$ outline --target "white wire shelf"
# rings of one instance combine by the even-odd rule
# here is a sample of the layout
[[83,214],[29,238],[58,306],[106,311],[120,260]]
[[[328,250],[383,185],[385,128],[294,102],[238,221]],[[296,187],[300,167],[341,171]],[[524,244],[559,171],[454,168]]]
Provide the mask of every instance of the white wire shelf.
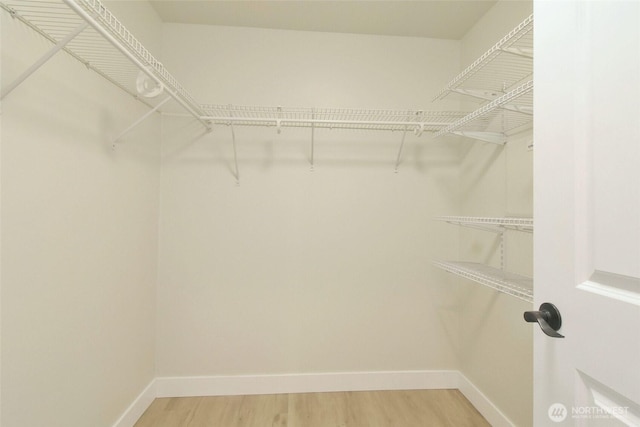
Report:
[[533,303],[533,281],[531,278],[484,265],[484,264],[465,262],[433,261],[434,265],[448,272],[473,281],[505,294],[509,295],[526,302]]
[[219,125],[254,126],[276,127],[279,131],[283,127],[374,130],[391,131],[412,131],[418,135],[424,132],[436,132],[463,117],[465,113],[453,111],[387,110],[344,109],[289,107],[255,106],[216,105],[201,105],[204,114],[203,119]]
[[[163,66],[109,11],[99,0],[2,0],[0,7],[54,44],[60,46],[69,54],[89,68],[120,88],[151,107],[156,106],[162,101],[162,97],[155,99],[140,97],[136,84],[141,72],[163,87],[164,92],[180,104],[191,115],[201,121],[202,112],[199,105],[186,90]],[[70,35],[75,30],[80,32],[69,40]]]
[[445,86],[437,95],[433,101],[441,99],[452,93],[458,93],[486,100],[493,100],[515,85],[531,76],[533,71],[533,15],[531,15],[521,23]]
[[520,129],[531,124],[533,120],[533,81],[531,80],[460,119],[435,133],[434,137],[438,137],[448,133],[499,144],[506,143],[509,132]]
[[496,232],[501,232],[505,229],[510,229],[527,232],[533,232],[533,218],[494,217],[480,217],[458,216],[442,216],[440,217],[435,217],[434,219],[452,224]]
[[[160,110],[171,97],[178,102],[185,110],[208,128],[213,124],[224,125],[253,126],[295,127],[397,131],[413,131],[417,136],[425,132],[436,132],[464,117],[464,113],[414,110],[382,110],[268,107],[216,105],[200,105],[164,67],[108,10],[99,0],[0,0],[0,7],[41,35],[55,45],[50,53],[31,67],[28,76],[61,48],[90,69],[152,108],[151,112]],[[140,74],[149,78],[169,96],[149,98],[140,92]],[[116,140],[147,118],[146,114],[119,135]],[[8,90],[3,89],[3,97],[25,78],[20,77]]]

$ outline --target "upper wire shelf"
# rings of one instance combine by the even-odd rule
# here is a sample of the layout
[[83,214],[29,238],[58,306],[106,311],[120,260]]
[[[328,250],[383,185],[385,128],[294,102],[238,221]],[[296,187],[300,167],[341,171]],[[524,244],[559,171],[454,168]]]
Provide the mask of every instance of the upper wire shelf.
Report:
[[491,100],[496,98],[513,86],[527,79],[531,79],[533,62],[533,15],[531,15],[522,22],[450,82],[435,96],[434,101],[442,99],[451,93],[458,93],[485,100]]
[[199,105],[187,91],[142,44],[125,27],[99,0],[2,0],[0,7],[85,65],[115,85],[151,107],[158,107],[162,100],[140,97],[140,76],[147,77],[193,116],[207,126],[201,119],[202,113]]
[[391,110],[345,109],[311,108],[270,107],[223,105],[201,105],[205,114],[202,118],[214,124],[223,125],[256,126],[270,126],[275,127],[279,130],[284,127],[342,129],[382,130],[389,131],[412,131],[417,135],[427,132],[435,132],[453,123],[460,118],[464,117],[465,113],[454,111]]
[[444,221],[448,223],[496,232],[501,232],[505,229],[509,229],[527,232],[533,232],[533,218],[498,217],[480,217],[458,216],[442,216],[440,217],[435,217],[434,220]]
[[498,144],[504,144],[507,140],[507,134],[511,131],[525,127],[532,122],[533,104],[533,81],[531,80],[506,94],[485,105],[452,124],[437,132],[433,137],[438,137],[448,133],[451,133]]

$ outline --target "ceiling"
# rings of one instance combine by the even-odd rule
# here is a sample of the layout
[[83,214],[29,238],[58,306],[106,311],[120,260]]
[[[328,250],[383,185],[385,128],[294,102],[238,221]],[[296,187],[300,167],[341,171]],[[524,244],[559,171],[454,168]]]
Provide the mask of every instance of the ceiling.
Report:
[[311,0],[284,1],[262,0],[211,0],[207,1],[185,0],[150,0],[151,3],[165,23],[179,23],[233,26],[292,30],[421,37],[459,40],[495,4],[497,0],[441,0],[403,1],[399,0],[373,1],[333,1]]

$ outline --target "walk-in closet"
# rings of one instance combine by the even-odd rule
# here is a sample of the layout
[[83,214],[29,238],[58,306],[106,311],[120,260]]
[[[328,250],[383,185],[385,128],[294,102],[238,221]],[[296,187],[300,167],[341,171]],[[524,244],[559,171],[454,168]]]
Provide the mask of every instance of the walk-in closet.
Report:
[[567,423],[631,425],[640,420],[640,178],[636,165],[640,159],[640,6],[637,2],[453,1],[323,1],[1,0],[0,263],[0,423],[3,427],[292,426],[541,426]]

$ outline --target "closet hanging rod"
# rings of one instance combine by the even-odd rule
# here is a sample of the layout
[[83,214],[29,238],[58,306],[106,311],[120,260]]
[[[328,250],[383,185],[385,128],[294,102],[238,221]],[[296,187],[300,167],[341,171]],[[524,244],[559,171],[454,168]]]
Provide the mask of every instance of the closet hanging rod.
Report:
[[[147,65],[140,60],[115,37],[111,34],[92,16],[74,0],[63,0],[65,4],[87,22],[101,35],[119,51],[140,69],[146,75],[158,84],[162,86],[169,96],[177,102],[195,118],[203,124],[208,129],[210,129],[210,124],[201,119],[201,112],[197,111],[197,107],[189,105],[173,88],[169,87],[150,70],[149,66],[158,66],[159,62],[154,60]],[[124,27],[98,0],[79,0],[94,12],[95,16],[99,16],[104,20],[110,23],[114,22],[116,26],[114,29],[120,29],[126,32],[120,35],[127,42],[140,49],[144,49],[145,56],[148,56],[153,59],[144,48]]]

